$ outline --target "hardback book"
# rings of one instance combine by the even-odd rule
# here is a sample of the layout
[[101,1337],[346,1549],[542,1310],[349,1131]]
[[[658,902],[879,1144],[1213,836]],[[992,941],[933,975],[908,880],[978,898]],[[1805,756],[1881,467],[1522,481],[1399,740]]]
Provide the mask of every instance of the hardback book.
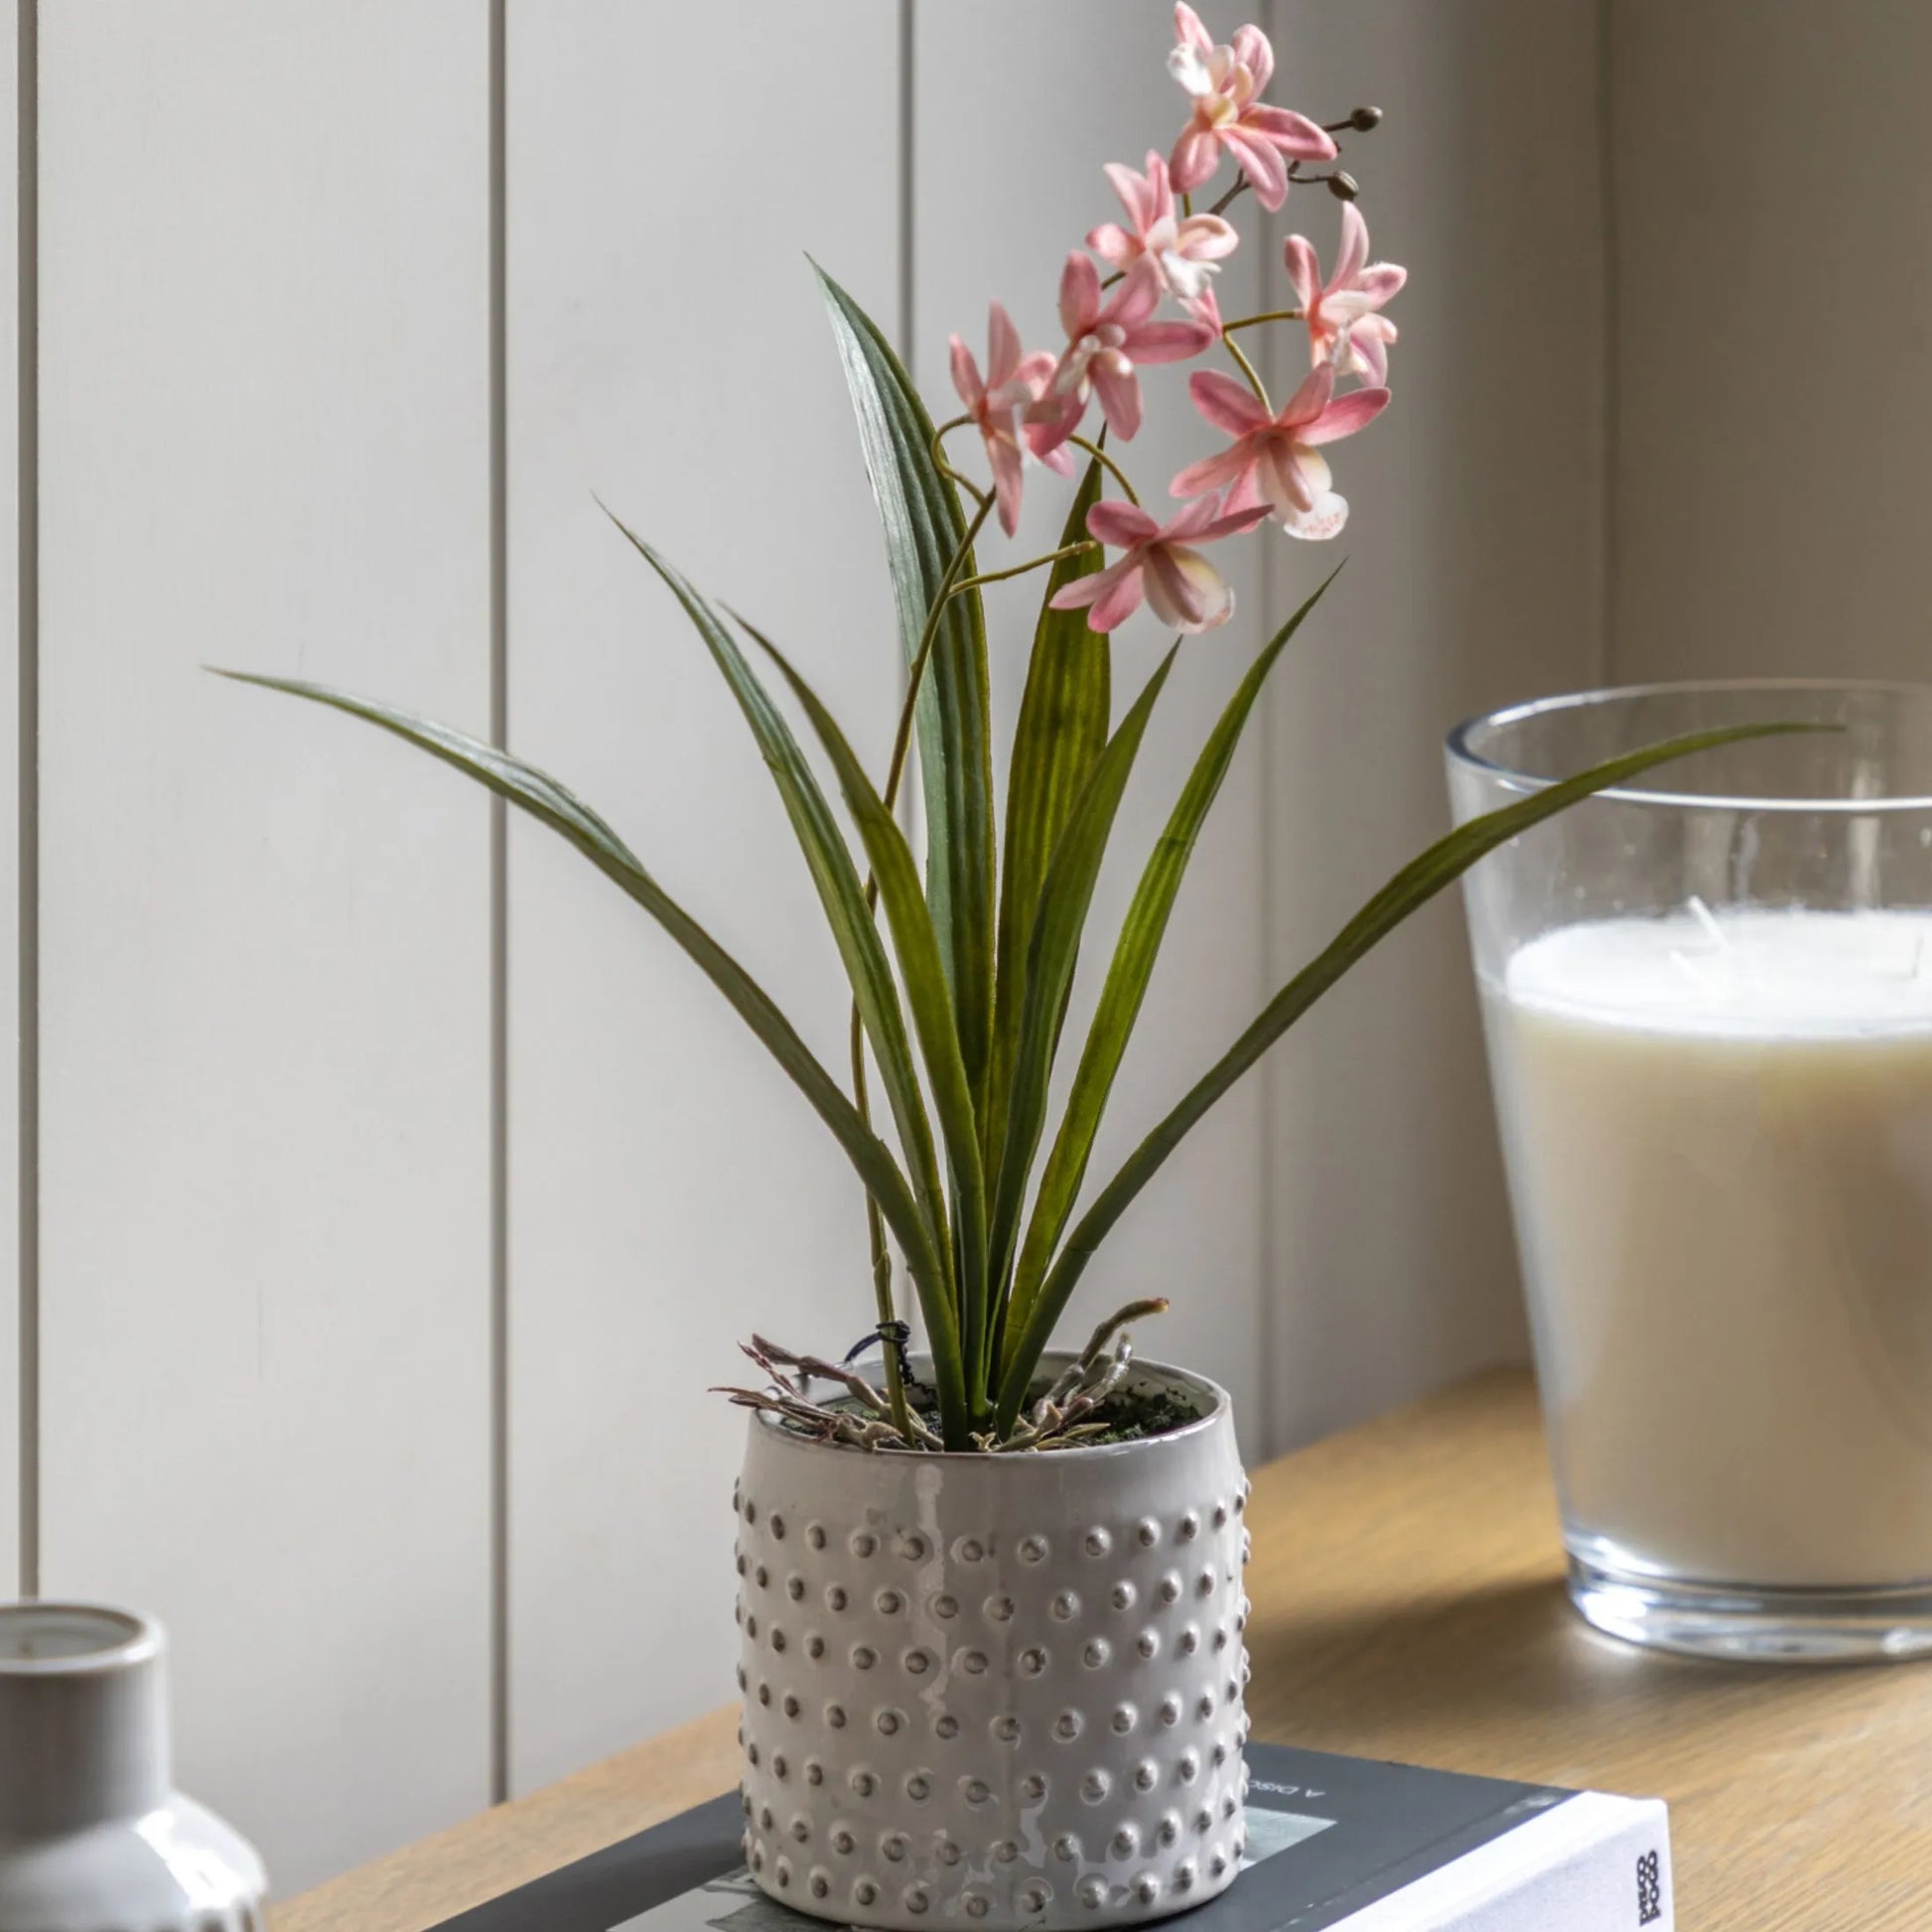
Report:
[[[1250,1744],[1246,1850],[1241,1874],[1222,1895],[1167,1922],[1187,1932],[1672,1932],[1674,1921],[1667,1815],[1664,1803],[1464,1775],[1267,1744]],[[720,1797],[446,1922],[442,1932],[823,1932],[824,1922],[780,1906],[758,1889],[742,1861],[740,1799]]]

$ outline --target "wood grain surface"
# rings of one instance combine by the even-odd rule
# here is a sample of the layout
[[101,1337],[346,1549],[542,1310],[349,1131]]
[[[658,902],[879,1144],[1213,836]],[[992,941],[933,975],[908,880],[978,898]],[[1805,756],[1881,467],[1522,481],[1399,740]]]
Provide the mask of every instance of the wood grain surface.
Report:
[[[1512,1371],[1483,1377],[1279,1461],[1255,1476],[1251,1709],[1259,1737],[1476,1772],[1663,1796],[1671,1803],[1681,1932],[1917,1932],[1932,1922],[1932,1675],[1924,1666],[1812,1669],[1709,1665],[1643,1654],[1586,1629],[1564,1598],[1554,1507],[1529,1380]],[[592,1851],[734,1783],[734,1716],[728,1709],[321,1888],[277,1911],[274,1932],[426,1932],[446,1916]]]

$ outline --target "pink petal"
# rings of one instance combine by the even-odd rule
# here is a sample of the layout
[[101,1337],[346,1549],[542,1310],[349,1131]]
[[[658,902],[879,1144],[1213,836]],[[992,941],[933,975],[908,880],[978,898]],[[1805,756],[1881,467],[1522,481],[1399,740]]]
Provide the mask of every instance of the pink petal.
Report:
[[1101,310],[1100,278],[1091,257],[1080,251],[1070,251],[1061,278],[1058,302],[1060,321],[1069,341],[1075,341],[1091,329]]
[[1313,310],[1320,298],[1321,282],[1318,257],[1312,244],[1299,234],[1288,237],[1284,245],[1284,259],[1286,270],[1298,302],[1307,313]]
[[1177,45],[1194,47],[1204,53],[1210,52],[1214,44],[1195,10],[1183,0],[1175,0],[1174,21]]
[[1279,514],[1285,515],[1292,509],[1307,510],[1328,486],[1330,478],[1324,462],[1312,452],[1296,446],[1283,436],[1269,438],[1257,467],[1261,496]]
[[1145,171],[1148,188],[1148,205],[1151,221],[1174,213],[1174,196],[1166,160],[1158,151],[1150,149],[1146,154]]
[[1220,140],[1241,165],[1251,182],[1258,201],[1271,211],[1278,210],[1285,201],[1288,189],[1286,166],[1280,154],[1261,135],[1249,133],[1242,124],[1236,124],[1221,131]]
[[1269,504],[1259,501],[1236,508],[1223,504],[1223,514],[1207,524],[1198,532],[1196,540],[1201,542],[1214,541],[1249,532],[1268,519],[1270,512]]
[[1244,442],[1232,445],[1229,449],[1185,467],[1173,480],[1170,492],[1176,497],[1192,497],[1216,490],[1247,476],[1253,470],[1255,458],[1252,451]]
[[1153,516],[1140,506],[1122,499],[1102,499],[1089,510],[1085,523],[1089,534],[1110,547],[1125,550],[1138,545],[1159,534],[1160,527]]
[[1380,324],[1380,318],[1371,317],[1356,325],[1348,332],[1347,345],[1352,372],[1360,374],[1377,387],[1386,385],[1388,377],[1387,344],[1393,339],[1393,325]]
[[1186,634],[1198,634],[1225,621],[1234,609],[1234,594],[1216,568],[1196,551],[1187,547],[1163,545],[1151,551],[1146,568],[1146,593],[1148,602],[1163,621]]
[[1144,254],[1129,270],[1099,318],[1132,331],[1153,314],[1160,301],[1163,285],[1158,266]]
[[1284,108],[1256,104],[1242,113],[1240,126],[1253,131],[1289,157],[1303,160],[1325,161],[1335,159],[1339,151],[1331,136],[1306,116]]
[[996,300],[989,304],[989,360],[987,376],[987,387],[996,387],[1010,380],[1021,360],[1022,346],[1020,336],[1004,306]]
[[1272,513],[1272,505],[1262,493],[1260,486],[1258,465],[1250,464],[1228,492],[1221,507],[1229,514],[1240,514],[1250,510],[1258,510],[1263,520]]
[[1211,340],[1218,340],[1222,333],[1222,320],[1214,290],[1210,283],[1197,297],[1181,299],[1181,307],[1195,320],[1209,331]]
[[1343,205],[1340,226],[1340,238],[1333,276],[1333,287],[1351,287],[1368,260],[1369,238],[1365,220],[1356,205],[1349,203]]
[[1010,436],[989,436],[986,440],[987,458],[993,477],[1001,526],[1009,537],[1017,533],[1023,486],[1023,461],[1018,443]]
[[1089,618],[1090,629],[1101,632],[1111,631],[1132,616],[1142,603],[1144,592],[1144,571],[1141,559],[1137,556],[1113,566],[1096,580],[1111,579],[1095,599]]
[[1009,380],[1013,386],[1024,389],[1034,398],[1042,393],[1056,363],[1056,359],[1050,351],[1038,350],[1024,357]]
[[1085,412],[1085,401],[1077,392],[1063,396],[1047,395],[1026,411],[1026,441],[1034,456],[1041,462],[1049,462],[1078,428]]
[[1063,610],[1083,608],[1092,604],[1110,588],[1108,580],[1123,566],[1117,564],[1105,570],[1073,579],[1048,600],[1049,608]]
[[1281,428],[1295,428],[1315,421],[1328,405],[1334,389],[1334,371],[1329,363],[1323,362],[1312,368],[1274,421]]
[[1201,370],[1189,377],[1189,391],[1196,408],[1207,421],[1232,436],[1242,436],[1267,426],[1271,420],[1264,406],[1245,385],[1219,371]]
[[1159,364],[1190,358],[1212,344],[1216,333],[1210,325],[1198,321],[1171,322],[1141,324],[1129,332],[1126,346],[1131,359],[1140,364]]
[[1131,234],[1117,223],[1107,222],[1092,228],[1085,237],[1086,246],[1115,268],[1124,270],[1141,254],[1141,243],[1137,235]]
[[1237,60],[1250,69],[1253,80],[1253,91],[1256,95],[1265,90],[1274,71],[1275,62],[1272,47],[1265,33],[1255,25],[1244,25],[1236,30],[1231,45]]
[[1220,154],[1219,142],[1212,132],[1191,124],[1178,138],[1171,156],[1171,177],[1173,188],[1179,192],[1190,192],[1200,187],[1212,178],[1219,164]]
[[1223,259],[1234,252],[1239,244],[1239,232],[1222,217],[1204,213],[1183,218],[1176,225],[1176,251],[1190,261],[1211,261]]
[[1141,426],[1143,418],[1143,400],[1140,384],[1132,366],[1120,367],[1112,356],[1097,357],[1092,365],[1093,382],[1103,414],[1111,430],[1124,441],[1132,440]]
[[1318,497],[1311,508],[1283,515],[1283,528],[1288,535],[1307,540],[1326,540],[1338,534],[1347,521],[1348,505],[1344,498],[1330,490]]
[[1358,389],[1334,399],[1315,418],[1298,431],[1298,440],[1309,447],[1324,445],[1357,433],[1375,419],[1390,402],[1390,391],[1384,387]]
[[[1377,264],[1362,270],[1356,281],[1356,287],[1375,309],[1382,307],[1406,284],[1408,270],[1402,266],[1393,264]],[[1344,211],[1352,211],[1352,205]]]
[[949,340],[951,375],[956,391],[969,410],[976,413],[983,404],[985,392],[974,357],[960,336],[955,334]]

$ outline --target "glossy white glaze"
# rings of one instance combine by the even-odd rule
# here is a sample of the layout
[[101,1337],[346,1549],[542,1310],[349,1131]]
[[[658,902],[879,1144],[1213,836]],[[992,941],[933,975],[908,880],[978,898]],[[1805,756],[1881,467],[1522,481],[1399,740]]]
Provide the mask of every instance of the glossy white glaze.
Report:
[[0,1606],[0,1932],[259,1932],[266,1886],[254,1852],[223,1822],[171,1789],[164,1637],[158,1624],[130,1613],[92,1605],[33,1602]]
[[1200,1421],[1148,1442],[1036,1454],[872,1454],[815,1444],[755,1418],[738,1497],[746,1858],[763,1889],[795,1908],[846,1923],[909,1929],[944,1920],[987,1928],[1101,1926],[1159,1917],[1212,1897],[1236,1875],[1243,1847],[1246,1493],[1226,1393],[1196,1377],[1142,1364],[1138,1383],[1178,1389],[1200,1402]]

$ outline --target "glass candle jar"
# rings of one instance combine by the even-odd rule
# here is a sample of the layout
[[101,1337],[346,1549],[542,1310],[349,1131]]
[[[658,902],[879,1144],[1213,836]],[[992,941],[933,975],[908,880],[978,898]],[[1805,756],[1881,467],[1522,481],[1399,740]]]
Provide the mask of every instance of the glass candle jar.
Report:
[[1466,877],[1465,897],[1574,1599],[1589,1621],[1620,1636],[1681,1651],[1757,1658],[1904,1657],[1932,1649],[1932,687],[1757,682],[1606,691],[1532,704],[1465,723],[1449,740],[1450,797],[1459,823],[1619,753],[1700,729],[1795,718],[1838,730],[1735,744],[1650,772],[1638,787],[1601,793],[1495,851]]

